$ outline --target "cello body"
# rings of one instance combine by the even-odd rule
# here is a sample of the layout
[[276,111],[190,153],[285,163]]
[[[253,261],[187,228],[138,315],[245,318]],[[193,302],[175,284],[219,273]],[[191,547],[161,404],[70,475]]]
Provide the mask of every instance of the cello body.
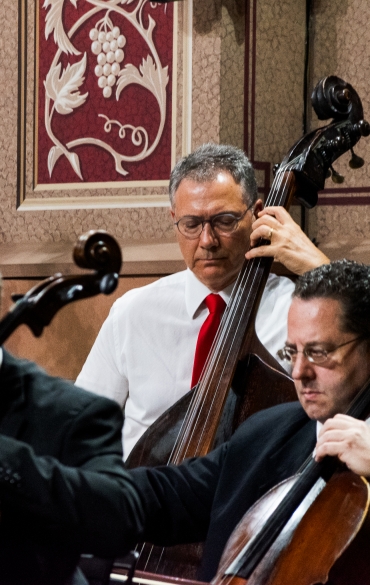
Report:
[[[250,585],[311,585],[326,583],[333,585],[366,585],[370,583],[370,564],[368,559],[361,558],[362,543],[364,539],[369,543],[369,522],[367,515],[370,499],[369,485],[366,480],[347,470],[337,473],[327,484],[322,480],[317,483],[298,507],[262,560],[249,578],[245,582]],[[212,585],[225,581],[225,574],[232,573],[230,566],[230,559],[236,559],[242,549],[250,543],[256,533],[282,500],[297,479],[293,477],[274,487],[246,513],[230,538],[221,559],[218,573],[212,581]],[[360,571],[352,567],[354,553],[358,556]]]

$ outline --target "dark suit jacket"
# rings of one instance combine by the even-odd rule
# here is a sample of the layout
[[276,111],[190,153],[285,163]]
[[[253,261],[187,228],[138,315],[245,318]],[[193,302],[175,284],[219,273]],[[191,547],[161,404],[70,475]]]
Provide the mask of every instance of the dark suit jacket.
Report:
[[200,578],[208,582],[215,574],[222,552],[231,533],[243,515],[255,501],[276,484],[294,474],[312,451],[316,441],[316,423],[308,418],[299,404],[296,402],[275,407],[256,414],[241,425],[230,441],[203,458],[189,460],[177,468],[173,466],[151,469],[139,468],[131,471],[142,500],[145,517],[144,539],[155,544],[166,545],[206,540],[203,562]]
[[127,531],[134,533],[140,529],[141,514],[137,495],[123,469],[121,442],[122,415],[119,406],[109,400],[84,391],[63,380],[50,377],[32,363],[14,358],[4,351],[3,362],[0,371],[0,487],[1,512],[0,533],[0,583],[49,585],[68,582],[81,552],[113,557],[126,551]]
[[214,574],[227,539],[246,510],[268,489],[295,472],[315,446],[315,423],[309,420],[298,403],[279,406],[256,414],[240,427],[231,440],[204,458],[189,460],[179,467],[139,468],[125,473],[121,464],[121,416],[119,407],[112,402],[76,388],[61,380],[49,377],[30,362],[16,360],[4,351],[4,360],[0,373],[0,495],[2,512],[0,526],[0,584],[44,585],[66,584],[73,571],[79,553],[84,552],[110,557],[122,555],[140,540],[166,545],[207,540],[201,579],[209,580]]

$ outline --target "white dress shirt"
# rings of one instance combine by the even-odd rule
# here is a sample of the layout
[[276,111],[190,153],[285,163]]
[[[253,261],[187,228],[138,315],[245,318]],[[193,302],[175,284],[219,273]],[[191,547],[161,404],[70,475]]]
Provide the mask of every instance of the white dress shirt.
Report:
[[[116,400],[126,412],[123,433],[124,456],[127,457],[134,445],[146,429],[168,408],[188,392],[190,388],[195,349],[199,331],[208,314],[204,299],[211,291],[195,277],[189,269],[160,279],[146,286],[128,292],[115,302],[76,381],[78,386]],[[261,341],[276,359],[276,353],[286,342],[287,315],[294,286],[289,279],[270,274],[262,298],[256,321],[256,331]],[[219,293],[228,304],[233,285]]]

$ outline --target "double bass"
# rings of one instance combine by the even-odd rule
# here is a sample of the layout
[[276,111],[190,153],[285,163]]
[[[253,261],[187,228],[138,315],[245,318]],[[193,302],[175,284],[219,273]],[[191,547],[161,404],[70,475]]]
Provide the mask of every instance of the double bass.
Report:
[[[198,385],[164,413],[143,435],[135,446],[127,461],[129,467],[181,462],[186,457],[204,455],[221,442],[228,439],[234,430],[252,413],[272,405],[294,398],[295,394],[292,382],[258,340],[254,327],[258,307],[273,260],[267,257],[245,261],[236,282]],[[319,190],[323,189],[327,175],[331,173],[332,163],[356,144],[361,137],[370,134],[369,124],[363,120],[363,111],[360,98],[352,86],[334,75],[319,81],[312,94],[313,107],[320,120],[334,118],[331,123],[306,135],[295,144],[275,171],[275,177],[265,206],[282,206],[288,209],[294,198],[308,208],[314,207],[317,202]],[[349,164],[359,166],[364,163],[356,155]],[[269,243],[262,239],[260,245]],[[226,398],[228,403],[225,411]]]
[[[293,383],[287,375],[279,371],[279,366],[262,346],[255,335],[254,324],[257,310],[272,262],[272,258],[257,258],[245,262],[237,280],[203,371],[198,385],[159,418],[142,436],[127,461],[129,467],[173,463],[179,463],[188,457],[205,455],[213,448],[227,439],[246,418],[258,410],[296,398]],[[352,86],[336,76],[330,76],[320,80],[312,93],[312,103],[319,120],[332,119],[331,123],[304,136],[293,146],[277,169],[266,205],[289,207],[294,198],[310,209],[317,203],[318,191],[324,188],[326,177],[331,173],[336,181],[338,176],[332,167],[333,162],[348,150],[352,152],[350,164],[353,168],[361,166],[364,162],[353,153],[353,146],[363,137],[370,134],[369,124],[364,120],[361,100]],[[145,554],[141,554],[138,565],[141,570],[193,577],[197,558],[190,547],[186,553],[178,552],[176,548],[158,551],[152,547],[145,547]],[[166,559],[175,556],[175,564]],[[268,242],[261,240],[261,245]]]

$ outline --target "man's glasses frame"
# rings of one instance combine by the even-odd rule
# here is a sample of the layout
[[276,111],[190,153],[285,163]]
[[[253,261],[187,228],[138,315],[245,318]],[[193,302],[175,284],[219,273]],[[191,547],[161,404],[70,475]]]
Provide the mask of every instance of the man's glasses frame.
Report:
[[[213,232],[218,235],[229,235],[234,232],[235,232],[240,222],[245,216],[248,211],[255,205],[252,202],[241,215],[237,215],[231,212],[219,213],[212,216],[208,219],[204,219],[201,217],[189,215],[184,216],[174,223],[180,233],[188,239],[196,239],[200,237],[206,223],[209,223]],[[186,222],[194,222],[191,228],[186,226]]]
[[298,353],[302,353],[307,360],[312,363],[318,364],[322,364],[326,362],[328,358],[328,355],[334,352],[338,349],[356,341],[360,340],[364,340],[364,336],[360,336],[340,344],[329,350],[324,349],[319,346],[313,346],[305,348],[302,350],[298,350],[290,346],[286,346],[278,351],[277,354],[279,358],[290,363],[295,363]]

